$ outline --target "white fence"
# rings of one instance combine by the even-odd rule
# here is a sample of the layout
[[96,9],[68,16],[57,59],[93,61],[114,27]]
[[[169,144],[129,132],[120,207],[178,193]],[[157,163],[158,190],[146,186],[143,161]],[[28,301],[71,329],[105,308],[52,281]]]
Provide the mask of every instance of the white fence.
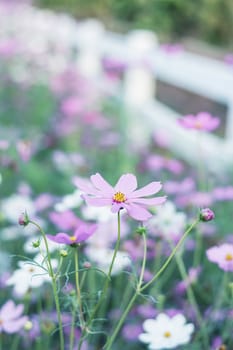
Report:
[[233,161],[233,69],[223,62],[182,51],[175,55],[169,55],[159,47],[156,37],[152,32],[144,31],[134,31],[124,35],[108,32],[101,23],[95,20],[87,20],[79,23],[65,15],[55,14],[49,11],[40,10],[29,6],[20,7],[15,12],[11,10],[10,17],[4,16],[4,10],[0,9],[1,20],[0,25],[0,34],[6,34],[8,26],[10,31],[14,30],[40,57],[42,52],[46,49],[46,43],[53,44],[54,56],[51,62],[51,69],[58,70],[63,68],[65,55],[74,49],[78,51],[77,64],[82,73],[96,80],[101,79],[102,69],[101,61],[103,57],[108,57],[125,63],[127,67],[121,87],[124,103],[128,109],[129,121],[128,120],[130,140],[139,146],[143,146],[147,143],[152,130],[163,130],[169,134],[170,144],[174,151],[189,162],[196,162],[198,157],[196,150],[196,137],[195,133],[185,130],[178,126],[176,120],[182,116],[155,100],[156,84],[156,78],[164,82],[221,103],[227,106],[227,117],[226,134],[224,139],[209,134],[203,135],[203,146],[206,162],[212,170],[217,171],[230,167]]

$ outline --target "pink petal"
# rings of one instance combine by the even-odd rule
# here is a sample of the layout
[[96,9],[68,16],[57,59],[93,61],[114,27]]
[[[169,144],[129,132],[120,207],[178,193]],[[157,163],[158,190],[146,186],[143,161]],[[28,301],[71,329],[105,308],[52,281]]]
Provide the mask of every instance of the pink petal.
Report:
[[151,183],[145,186],[138,190],[134,191],[130,197],[130,199],[144,196],[149,196],[154,194],[158,192],[162,187],[161,183],[159,182],[151,182]]
[[97,189],[106,194],[110,194],[112,195],[114,194],[114,190],[112,186],[107,182],[104,180],[102,176],[98,173],[95,173],[97,174],[91,176],[91,180],[93,184]]
[[161,197],[149,198],[136,198],[131,200],[130,202],[137,203],[150,206],[163,204],[166,200],[167,197],[165,196]]
[[21,315],[22,315],[24,309],[24,305],[22,304],[20,304],[16,306],[14,310],[14,315],[11,315],[15,318],[16,318],[20,316]]
[[17,332],[24,326],[28,319],[29,318],[25,316],[23,317],[22,317],[17,320],[6,322],[4,322],[3,327],[4,331],[7,333],[13,333]]
[[125,205],[125,207],[129,215],[130,216],[136,220],[143,221],[145,221],[152,217],[152,215],[149,211],[142,207],[138,205],[134,204]]
[[120,191],[126,195],[134,191],[137,187],[137,181],[136,177],[132,174],[128,173],[130,174],[125,174],[121,176],[114,188],[116,192]]
[[97,225],[95,224],[91,225],[82,225],[75,231],[74,236],[76,236],[76,243],[79,243],[86,240],[87,239],[91,236],[93,235],[97,228]]
[[118,211],[122,208],[124,208],[124,203],[115,203],[115,202],[112,204],[111,211],[114,213],[120,212]]
[[51,240],[57,243],[64,244],[71,244],[72,242],[70,240],[70,236],[68,234],[64,233],[59,233],[55,235],[55,236],[47,234],[46,237]]
[[78,177],[74,177],[73,180],[74,185],[76,186],[82,191],[88,194],[95,195],[96,195],[100,192],[98,190],[94,188],[92,184],[89,180]]
[[12,315],[14,318],[15,305],[13,301],[11,300],[10,300],[6,302],[2,307],[0,311],[0,316],[1,318],[8,319],[12,318]]
[[93,206],[101,207],[102,206],[107,206],[112,204],[112,198],[93,198],[86,196],[84,196],[84,198],[87,204]]

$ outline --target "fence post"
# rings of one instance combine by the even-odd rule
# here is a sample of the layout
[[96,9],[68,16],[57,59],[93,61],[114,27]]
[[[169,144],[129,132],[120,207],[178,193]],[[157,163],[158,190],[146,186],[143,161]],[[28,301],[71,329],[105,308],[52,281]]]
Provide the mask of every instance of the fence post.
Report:
[[155,77],[150,67],[150,62],[151,56],[155,51],[158,44],[156,35],[153,32],[144,30],[136,30],[129,33],[126,38],[126,44],[129,52],[128,57],[129,64],[124,79],[124,100],[125,104],[128,109],[127,115],[128,121],[127,119],[128,133],[131,141],[134,142],[135,148],[141,148],[146,145],[148,140],[149,128],[146,122],[141,120],[140,112],[146,104],[155,98],[155,88],[156,86]]
[[100,21],[93,19],[89,19],[82,22],[78,25],[77,31],[78,49],[79,47],[78,60],[78,68],[83,76],[90,78],[96,78],[100,77],[102,71],[101,58],[102,53],[101,50],[101,45],[103,38],[105,34],[105,30],[103,25]]

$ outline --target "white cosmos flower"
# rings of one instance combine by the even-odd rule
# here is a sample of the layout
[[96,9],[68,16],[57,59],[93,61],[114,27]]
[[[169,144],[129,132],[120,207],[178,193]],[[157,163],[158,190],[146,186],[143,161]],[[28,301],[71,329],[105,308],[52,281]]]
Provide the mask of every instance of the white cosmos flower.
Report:
[[[87,256],[92,262],[96,264],[98,268],[106,273],[108,273],[113,256],[114,252],[114,250],[109,248],[99,248],[101,247],[96,248],[96,247],[91,245],[87,247],[86,246],[85,252]],[[122,251],[118,251],[115,260],[112,271],[112,275],[116,275],[119,273],[131,264],[130,258],[129,257],[127,253]]]
[[160,313],[156,319],[147,319],[143,324],[143,328],[145,332],[139,335],[139,340],[144,343],[148,344],[150,350],[172,349],[180,345],[187,344],[190,340],[192,334],[194,330],[194,325],[190,323],[191,324],[186,324],[186,319],[182,314],[178,314],[171,318],[164,313]]
[[116,223],[116,214],[111,212],[108,207],[96,207],[86,206],[82,209],[82,213],[85,219],[88,220],[95,220],[99,222],[106,222],[114,220]]
[[[47,271],[46,264],[43,257],[38,254],[34,259],[34,264],[29,261],[19,261],[18,263],[19,269],[15,270],[10,278],[6,282],[7,285],[12,285],[14,290],[15,294],[19,296],[23,296],[30,288],[35,288],[40,287],[43,283],[48,282],[51,280]],[[51,261],[53,267],[54,269],[57,265],[56,259]]]
[[1,211],[3,215],[3,217],[10,221],[14,223],[18,222],[19,215],[26,211],[30,217],[34,216],[35,212],[35,207],[33,202],[29,197],[17,194],[15,194],[5,199],[3,199],[1,206]]
[[[41,238],[39,241],[39,247],[34,247],[34,243],[37,243],[38,241],[38,236],[32,236],[34,237],[29,237],[25,243],[23,249],[24,247],[24,251],[28,253],[37,253],[39,249],[45,254],[46,254],[46,248],[44,240]],[[56,250],[60,250],[64,247],[61,244],[54,242],[50,240],[47,240],[47,242],[49,250],[50,253],[56,251]]]
[[71,209],[79,207],[83,201],[82,197],[81,199],[81,194],[82,192],[78,190],[76,190],[71,194],[67,195],[63,197],[62,201],[56,204],[55,205],[54,207],[56,211],[61,212]]
[[177,212],[175,206],[172,202],[166,201],[163,205],[156,208],[156,214],[149,220],[148,225],[152,230],[152,231],[156,230],[156,234],[157,233],[170,240],[170,239],[179,238],[183,234],[185,227],[187,223],[187,219],[186,215],[182,212]]

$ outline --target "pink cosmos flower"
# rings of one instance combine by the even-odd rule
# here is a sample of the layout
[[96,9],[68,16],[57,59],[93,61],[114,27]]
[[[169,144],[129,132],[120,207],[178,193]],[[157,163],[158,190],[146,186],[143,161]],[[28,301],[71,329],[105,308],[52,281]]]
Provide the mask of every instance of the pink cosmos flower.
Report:
[[150,196],[158,192],[162,187],[161,182],[153,182],[138,190],[136,190],[137,186],[137,180],[135,176],[129,173],[122,175],[114,187],[104,180],[102,176],[98,173],[90,177],[90,181],[80,178],[75,178],[74,183],[85,193],[83,197],[88,205],[97,206],[111,206],[111,212],[116,213],[122,209],[126,209],[128,215],[136,220],[143,221],[148,220],[152,215],[147,209],[148,206],[153,206],[165,203],[166,197],[148,198],[142,198],[145,196]]
[[25,324],[28,319],[27,316],[22,316],[23,311],[24,307],[22,303],[16,306],[12,300],[9,300],[4,304],[0,310],[0,333],[2,332],[11,333],[15,333],[19,331]]
[[91,236],[93,235],[97,228],[97,224],[87,224],[83,222],[75,231],[73,235],[69,235],[65,233],[59,233],[54,236],[49,234],[48,233],[47,238],[57,243],[65,244],[69,245],[76,244],[80,243],[86,240]]
[[208,260],[212,262],[217,263],[219,267],[225,271],[233,271],[233,244],[229,244],[225,243],[227,244],[223,244],[220,246],[215,246],[207,250],[206,253]]
[[182,118],[178,119],[179,124],[185,128],[188,129],[193,129],[206,131],[210,131],[214,130],[218,127],[220,123],[220,119],[216,117],[214,117],[210,114],[207,112],[201,112],[196,115],[187,115]]

